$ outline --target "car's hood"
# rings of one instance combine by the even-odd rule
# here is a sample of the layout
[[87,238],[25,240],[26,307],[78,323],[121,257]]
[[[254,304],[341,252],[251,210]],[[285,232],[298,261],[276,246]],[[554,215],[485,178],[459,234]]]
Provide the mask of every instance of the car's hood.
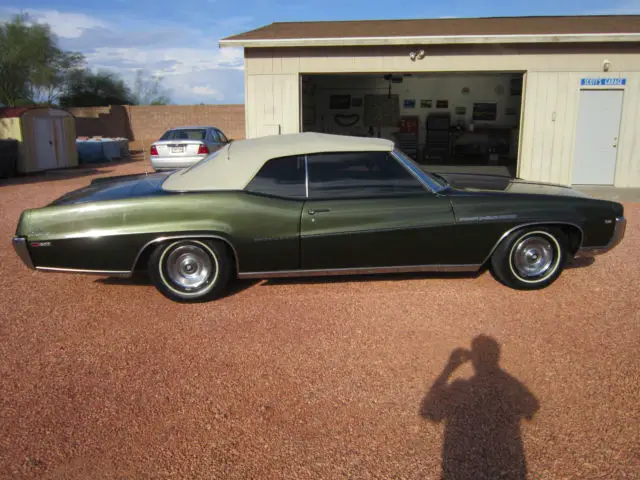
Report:
[[161,187],[162,182],[171,173],[154,173],[152,174],[143,174],[109,177],[104,177],[93,180],[89,185],[80,189],[67,193],[50,204],[51,206],[62,205],[66,205],[91,202],[124,199],[134,197],[139,197],[171,194],[164,191]]
[[471,193],[486,192],[498,192],[516,194],[589,197],[584,193],[563,185],[531,181],[511,178],[506,176],[478,174],[450,173],[437,173],[445,178],[451,188],[459,192]]

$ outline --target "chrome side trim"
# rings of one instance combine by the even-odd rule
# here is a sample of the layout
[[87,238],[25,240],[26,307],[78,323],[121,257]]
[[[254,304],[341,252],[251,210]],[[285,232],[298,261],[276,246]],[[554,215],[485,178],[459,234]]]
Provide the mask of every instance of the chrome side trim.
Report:
[[14,237],[12,241],[13,246],[18,256],[25,265],[30,269],[34,269],[34,265],[29,252],[26,238],[20,237]]
[[553,221],[540,221],[538,222],[534,222],[521,224],[513,227],[505,232],[503,234],[494,245],[487,256],[486,256],[481,265],[485,265],[486,263],[491,257],[502,241],[509,235],[515,231],[521,228],[532,226],[557,225],[562,225],[571,226],[577,228],[580,232],[581,236],[579,244],[579,250],[584,238],[584,232],[582,228],[578,225],[574,223],[569,222]]
[[625,235],[627,222],[625,217],[617,217],[615,221],[614,231],[610,241],[607,245],[598,247],[583,247],[579,248],[574,258],[585,257],[589,257],[606,253],[610,251],[618,245],[620,244]]
[[218,235],[204,234],[187,234],[183,235],[172,235],[159,237],[148,242],[140,249],[135,258],[130,272],[134,271],[137,264],[142,253],[146,248],[155,243],[171,240],[182,239],[197,239],[206,238],[220,240],[226,243],[231,249],[234,256],[236,267],[236,272],[239,273],[240,264],[239,261],[239,257],[235,248],[230,241]]
[[363,230],[348,230],[335,232],[321,233],[301,234],[300,239],[306,239],[322,237],[341,236],[345,236],[363,234],[367,234],[384,233],[398,231],[405,231],[429,229],[436,230],[440,228],[453,227],[457,225],[453,220],[451,223],[444,223],[437,225],[418,225],[394,227],[369,229]]
[[77,269],[71,268],[46,267],[43,267],[37,266],[35,270],[48,272],[71,273],[85,274],[96,275],[103,275],[110,276],[127,277],[131,276],[131,271],[98,270]]
[[378,267],[345,268],[325,269],[295,270],[272,271],[258,272],[248,272],[238,273],[238,278],[243,279],[253,279],[276,278],[329,276],[353,275],[364,274],[378,274],[424,272],[473,272],[479,269],[481,265],[473,264],[464,264],[460,265],[428,265],[406,266]]

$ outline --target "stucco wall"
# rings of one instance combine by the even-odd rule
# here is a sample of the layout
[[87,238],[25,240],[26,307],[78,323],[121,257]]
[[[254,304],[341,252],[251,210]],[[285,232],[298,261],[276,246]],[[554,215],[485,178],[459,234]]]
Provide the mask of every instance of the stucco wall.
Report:
[[0,139],[12,139],[20,141],[22,140],[22,137],[19,118],[13,117],[15,118],[0,118]]

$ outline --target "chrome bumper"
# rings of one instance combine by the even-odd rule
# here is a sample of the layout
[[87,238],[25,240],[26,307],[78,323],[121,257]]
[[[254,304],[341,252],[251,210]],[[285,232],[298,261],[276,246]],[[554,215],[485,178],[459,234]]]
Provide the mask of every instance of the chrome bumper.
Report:
[[35,269],[34,265],[31,259],[27,244],[27,240],[22,237],[14,237],[12,242],[15,250],[17,254],[22,261],[27,267],[31,269]]
[[620,243],[624,237],[626,230],[626,218],[622,217],[618,217],[615,221],[614,231],[611,240],[607,245],[599,247],[581,247],[576,254],[575,257],[589,257],[606,253],[610,251]]
[[150,162],[153,168],[158,171],[163,170],[175,170],[189,167],[204,159],[207,155],[201,155],[197,156],[181,157],[159,156],[150,156]]

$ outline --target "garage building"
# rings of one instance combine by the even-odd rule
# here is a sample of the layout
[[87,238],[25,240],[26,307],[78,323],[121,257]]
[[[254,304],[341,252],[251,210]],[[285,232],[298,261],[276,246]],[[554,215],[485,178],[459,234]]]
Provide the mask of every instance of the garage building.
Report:
[[245,69],[246,137],[310,131],[381,137],[396,141],[400,148],[433,171],[472,171],[496,173],[568,185],[612,185],[618,187],[640,187],[640,16],[620,15],[612,16],[529,17],[276,23],[223,39],[219,44],[224,47],[244,47]]

